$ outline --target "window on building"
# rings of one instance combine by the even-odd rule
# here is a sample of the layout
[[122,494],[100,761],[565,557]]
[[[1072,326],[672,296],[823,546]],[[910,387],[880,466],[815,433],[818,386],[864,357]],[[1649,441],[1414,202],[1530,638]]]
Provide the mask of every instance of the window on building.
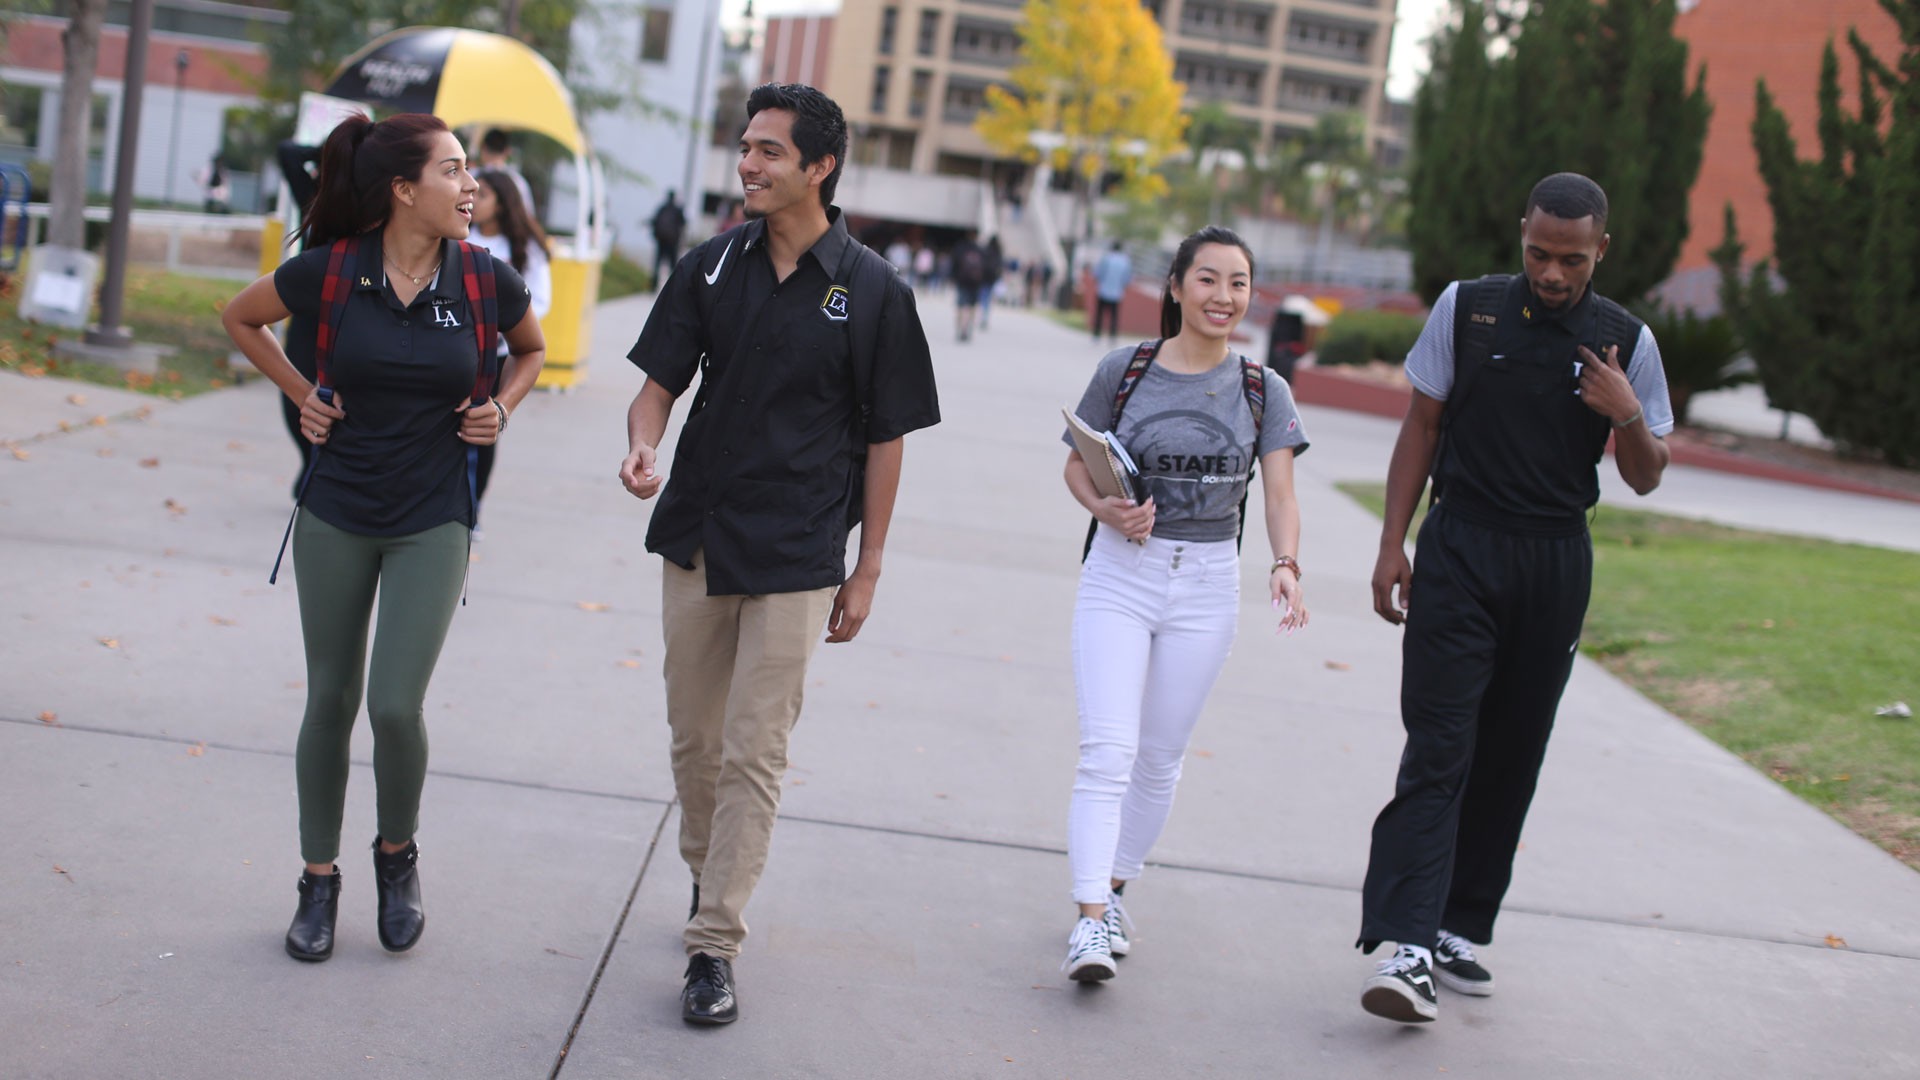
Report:
[[0,84],[0,144],[10,148],[37,149],[39,142],[40,118],[43,93],[42,87],[13,84]]
[[891,70],[889,65],[877,65],[874,70],[874,78],[871,97],[870,111],[877,116],[884,115],[887,110],[887,101]]
[[899,170],[908,170],[912,168],[916,137],[912,132],[895,132],[888,145],[887,167]]
[[923,10],[920,13],[917,48],[918,55],[930,57],[936,55],[939,21],[939,12]]
[[880,56],[888,56],[893,55],[899,11],[895,6],[883,9],[877,50]]
[[667,61],[672,25],[672,9],[665,7],[649,7],[642,10],[639,59],[644,62],[663,62]]
[[909,116],[917,119],[925,116],[931,92],[932,72],[924,70],[917,70],[913,72],[908,109]]

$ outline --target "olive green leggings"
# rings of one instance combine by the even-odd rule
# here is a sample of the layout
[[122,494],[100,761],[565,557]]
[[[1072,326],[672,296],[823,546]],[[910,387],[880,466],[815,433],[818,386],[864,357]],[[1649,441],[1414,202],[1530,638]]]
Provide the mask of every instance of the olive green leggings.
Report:
[[[460,596],[469,555],[469,529],[457,520],[405,537],[372,537],[345,532],[302,510],[294,528],[293,553],[308,674],[308,697],[295,755],[303,860],[316,864],[332,863],[338,855],[349,764],[350,740],[365,687],[371,730],[380,837],[397,843],[414,837],[429,750],[422,709],[426,690]],[[377,591],[378,603],[370,674],[367,662],[367,639]]]

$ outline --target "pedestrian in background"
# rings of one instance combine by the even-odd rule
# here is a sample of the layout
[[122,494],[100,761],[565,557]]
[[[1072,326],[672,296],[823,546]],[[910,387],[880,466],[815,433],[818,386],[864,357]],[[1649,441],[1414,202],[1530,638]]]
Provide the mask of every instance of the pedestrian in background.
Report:
[[[494,170],[483,170],[475,176],[478,182],[473,209],[473,226],[470,242],[488,251],[496,260],[509,264],[522,276],[529,293],[532,317],[543,322],[552,305],[552,285],[549,238],[531,216],[509,174]],[[488,443],[478,448],[473,539],[480,540],[479,510],[484,503],[497,451],[497,443]],[[511,382],[513,360],[505,337],[498,342],[497,353],[502,366],[501,385]]]
[[1093,273],[1096,295],[1096,307],[1091,336],[1097,341],[1100,337],[1103,323],[1106,327],[1109,343],[1117,341],[1119,330],[1119,306],[1133,277],[1133,267],[1120,242],[1116,240],[1096,264]]
[[663,286],[667,275],[677,263],[686,224],[686,218],[674,191],[670,190],[651,218],[650,225],[655,244],[655,254],[652,273],[655,292]]

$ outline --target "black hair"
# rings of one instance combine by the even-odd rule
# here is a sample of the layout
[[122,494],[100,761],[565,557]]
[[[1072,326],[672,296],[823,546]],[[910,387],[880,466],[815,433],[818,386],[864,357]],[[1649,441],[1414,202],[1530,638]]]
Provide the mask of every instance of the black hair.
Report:
[[496,154],[507,154],[510,149],[509,137],[504,130],[497,128],[491,128],[484,133],[481,141],[482,149],[486,152]]
[[1561,172],[1546,177],[1538,182],[1530,193],[1523,219],[1529,216],[1537,208],[1556,218],[1573,221],[1592,216],[1597,226],[1604,231],[1609,211],[1607,196],[1598,184],[1584,175],[1570,172]]
[[345,118],[329,133],[321,150],[317,190],[299,232],[303,248],[311,249],[385,225],[392,213],[392,184],[396,178],[418,182],[428,161],[436,136],[449,130],[442,120],[428,114],[401,113],[376,123],[359,114]]
[[527,268],[529,250],[536,247],[545,255],[551,256],[548,238],[523,201],[510,173],[501,169],[484,169],[475,174],[476,179],[487,186],[498,203],[496,218],[501,232],[508,241],[511,265],[523,274]]
[[1181,308],[1173,296],[1173,286],[1181,282],[1190,268],[1199,249],[1210,244],[1228,245],[1239,248],[1246,257],[1250,280],[1254,266],[1254,256],[1248,244],[1235,232],[1222,226],[1207,226],[1185,237],[1176,250],[1163,291],[1160,325],[1160,335],[1163,340],[1177,336],[1182,328]]
[[834,157],[834,168],[821,183],[819,191],[822,207],[831,206],[845,162],[848,143],[848,130],[843,111],[832,99],[816,88],[802,84],[767,83],[754,89],[748,96],[747,110],[749,120],[763,110],[774,108],[793,114],[792,138],[800,155],[801,168],[805,168],[829,155]]

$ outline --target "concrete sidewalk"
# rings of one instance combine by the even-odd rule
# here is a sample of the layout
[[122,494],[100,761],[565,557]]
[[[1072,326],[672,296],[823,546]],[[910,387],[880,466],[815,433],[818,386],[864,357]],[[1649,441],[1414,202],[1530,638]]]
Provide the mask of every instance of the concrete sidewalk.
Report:
[[[1369,963],[1352,950],[1370,821],[1389,794],[1399,749],[1397,632],[1371,615],[1366,594],[1378,524],[1332,484],[1384,476],[1393,424],[1327,410],[1305,416],[1315,446],[1300,461],[1311,629],[1276,639],[1256,557],[1246,559],[1241,637],[1196,736],[1158,863],[1129,894],[1137,947],[1111,985],[1074,988],[1057,971],[1071,922],[1063,827],[1077,741],[1067,637],[1084,518],[1061,488],[1058,407],[1076,400],[1101,349],[1039,317],[1004,309],[970,346],[953,344],[949,303],[925,301],[947,422],[908,441],[906,476],[874,616],[858,642],[818,653],[770,866],[748,915],[754,932],[738,968],[744,1018],[727,1030],[688,1030],[676,1013],[688,877],[676,854],[660,677],[657,560],[640,550],[648,511],[614,480],[637,376],[621,358],[645,315],[644,299],[603,306],[586,385],[528,401],[504,446],[470,583],[428,701],[434,756],[420,835],[430,928],[419,948],[395,958],[377,948],[366,843],[374,832],[369,742],[362,738],[348,804],[340,942],[330,963],[301,966],[280,951],[298,869],[291,755],[305,687],[292,583],[265,584],[294,466],[269,387],[257,384],[58,434],[63,393],[42,394],[51,425],[0,376],[0,435],[41,434],[24,462],[0,453],[0,941],[0,1077],[971,1077],[1464,1075],[1482,1077],[1911,1077],[1920,1073],[1920,877],[1585,662],[1576,667],[1490,965],[1501,991],[1486,1001],[1444,997],[1440,1023],[1412,1031],[1362,1014],[1356,997]],[[1730,488],[1727,514],[1770,515],[1800,490]]]

